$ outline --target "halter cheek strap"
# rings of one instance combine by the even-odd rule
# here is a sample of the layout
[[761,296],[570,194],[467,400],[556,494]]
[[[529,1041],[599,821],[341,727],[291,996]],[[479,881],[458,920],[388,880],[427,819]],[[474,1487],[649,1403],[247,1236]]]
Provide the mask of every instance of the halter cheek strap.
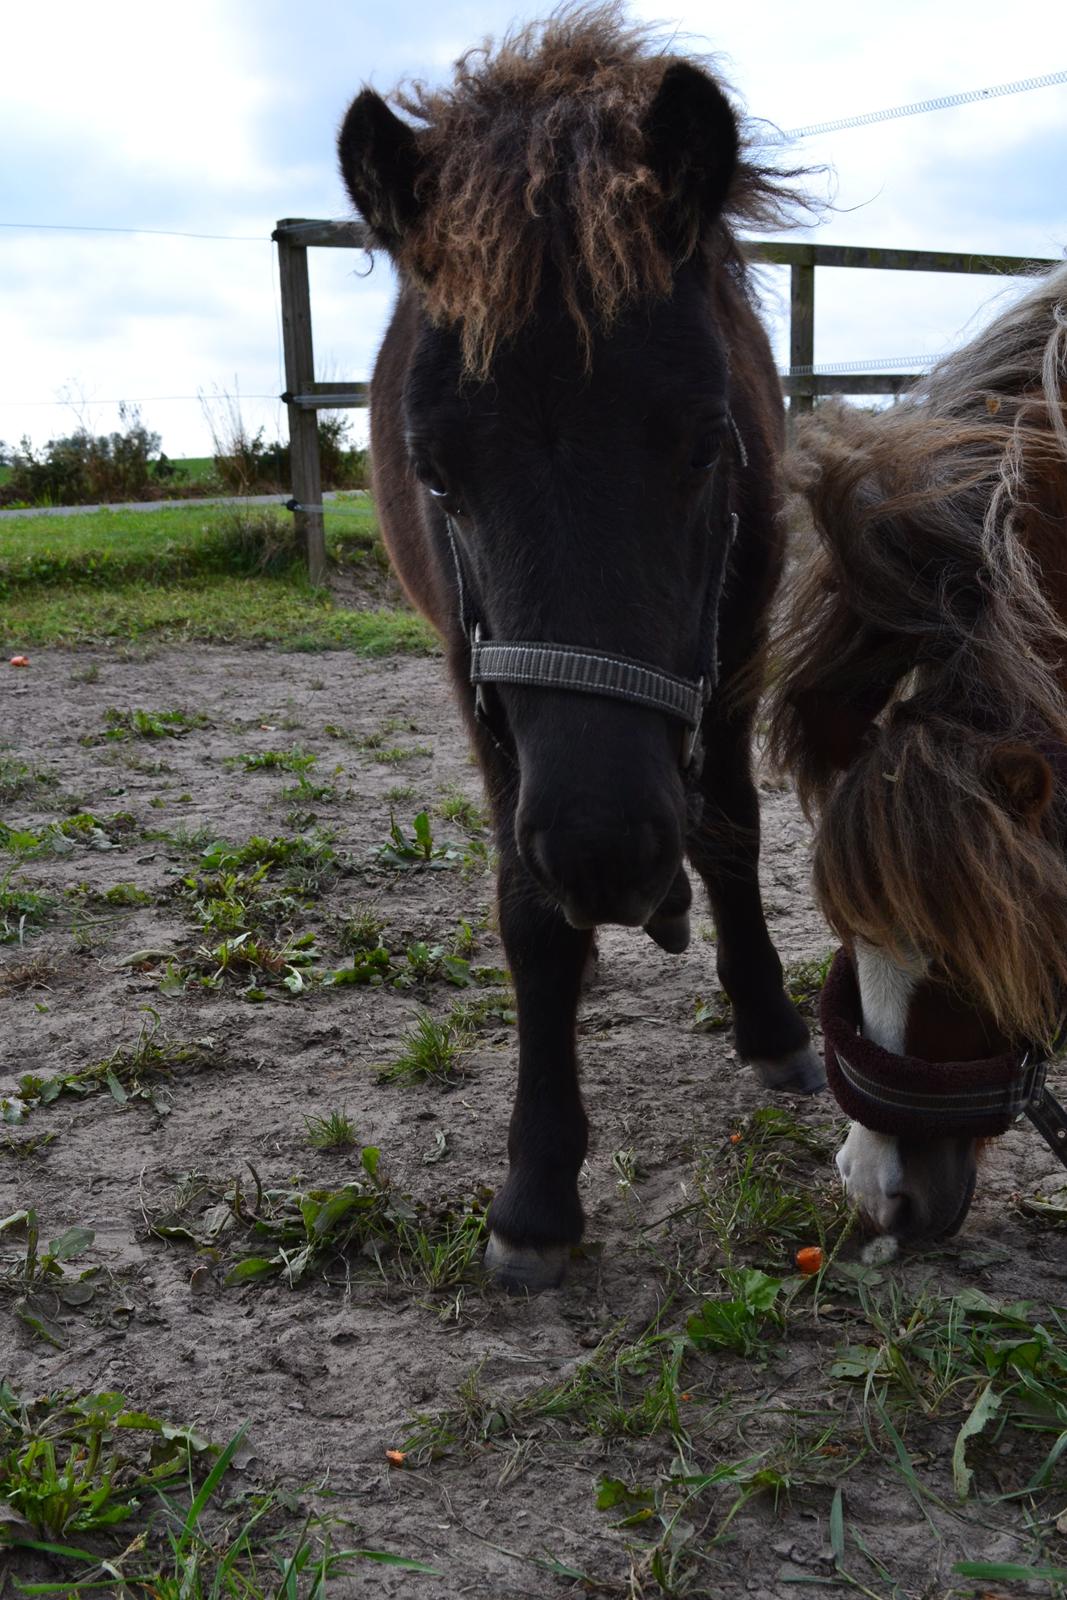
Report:
[[1065,1166],[1067,1162],[1067,1114],[1046,1088],[1047,1059],[1036,1051],[1012,1052],[973,1062],[933,1062],[889,1052],[862,1036],[862,1014],[858,984],[846,951],[838,950],[822,991],[820,1006],[828,1081],[837,1101],[849,1117],[875,1132],[899,1136],[931,1137],[953,1135],[984,1137],[1002,1134],[1022,1115],[1028,1116]]

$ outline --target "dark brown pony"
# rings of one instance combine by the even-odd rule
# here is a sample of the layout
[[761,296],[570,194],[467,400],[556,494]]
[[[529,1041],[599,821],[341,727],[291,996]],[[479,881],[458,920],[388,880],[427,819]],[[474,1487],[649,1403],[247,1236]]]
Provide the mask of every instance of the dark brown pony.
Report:
[[575,1053],[576,1008],[599,922],[643,926],[665,949],[682,950],[688,938],[687,852],[707,886],[718,929],[718,973],[733,1002],[738,1050],[772,1086],[812,1090],[825,1080],[804,1026],[783,992],[780,963],[767,935],[757,884],[758,808],[748,760],[753,698],[781,556],[777,462],[782,433],[781,393],[733,226],[780,220],[786,195],[778,180],[744,150],[736,116],[720,83],[705,66],[658,51],[611,6],[560,9],[548,22],[462,58],[447,89],[415,88],[395,97],[405,119],[367,89],[351,105],[340,136],[340,163],[353,200],[400,272],[400,293],[372,380],[373,484],[385,542],[410,597],[438,628],[493,805],[499,853],[499,921],[519,1004],[519,1080],[509,1139],[510,1170],[492,1205],[489,1263],[505,1283],[536,1287],[555,1282],[584,1225],[576,1179],[588,1145]]
[[[771,743],[780,761],[795,772],[805,804],[818,814],[814,872],[817,896],[854,964],[866,1040],[913,1063],[980,1063],[1015,1052],[1048,1053],[1064,1021],[1067,977],[1067,267],[1051,273],[958,353],[939,364],[903,403],[877,415],[834,404],[821,409],[798,436],[798,479],[812,512],[818,547],[803,567],[779,649]],[[838,1160],[851,1193],[884,1232],[919,1235],[951,1232],[962,1222],[975,1184],[975,1139],[964,1135],[894,1138],[886,1123],[878,1133],[855,1127]]]

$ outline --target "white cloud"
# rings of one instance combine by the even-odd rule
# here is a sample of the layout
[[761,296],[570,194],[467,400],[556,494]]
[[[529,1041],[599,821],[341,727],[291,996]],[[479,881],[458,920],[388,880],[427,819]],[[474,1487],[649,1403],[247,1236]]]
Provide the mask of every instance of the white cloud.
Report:
[[[26,406],[75,384],[100,399],[178,394],[239,384],[244,394],[275,394],[279,383],[276,285],[266,235],[281,215],[345,215],[348,209],[334,165],[334,130],[350,95],[368,78],[385,91],[404,73],[443,76],[452,57],[509,24],[521,1],[337,0],[192,0],[180,7],[53,0],[49,7],[8,7],[4,17],[5,84],[0,103],[0,220],[144,226],[259,235],[263,244],[0,232],[0,403],[0,437],[43,436],[70,424],[69,416]],[[1041,0],[1013,0],[1008,27],[1002,0],[896,0],[892,6],[860,7],[852,0],[766,0],[748,7],[632,0],[631,15],[655,21],[671,11],[690,48],[712,48],[752,113],[788,128],[1067,67],[1051,57],[1059,10]],[[810,238],[869,244],[1058,255],[1067,243],[1067,204],[1063,184],[1067,89],[1061,87],[809,139],[798,148],[803,159],[835,167],[838,209]],[[996,286],[984,280],[823,271],[817,281],[817,358],[827,361],[938,350],[956,339]],[[383,258],[368,279],[355,275],[363,260],[347,251],[311,254],[316,345],[320,375],[365,377],[388,316],[393,284]],[[196,401],[145,405],[145,415],[171,453],[202,453],[209,439]],[[249,420],[272,432],[285,421],[276,401],[248,405]],[[99,425],[112,425],[115,413],[99,408]]]

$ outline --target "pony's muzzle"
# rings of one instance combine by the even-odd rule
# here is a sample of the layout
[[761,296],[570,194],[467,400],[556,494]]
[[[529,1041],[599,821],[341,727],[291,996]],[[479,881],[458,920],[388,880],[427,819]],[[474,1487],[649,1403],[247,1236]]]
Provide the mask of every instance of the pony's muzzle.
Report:
[[609,830],[557,825],[549,828],[518,827],[518,842],[523,861],[542,888],[548,892],[573,926],[583,928],[611,923],[637,927],[647,924],[674,886],[681,859],[681,828],[644,821]]

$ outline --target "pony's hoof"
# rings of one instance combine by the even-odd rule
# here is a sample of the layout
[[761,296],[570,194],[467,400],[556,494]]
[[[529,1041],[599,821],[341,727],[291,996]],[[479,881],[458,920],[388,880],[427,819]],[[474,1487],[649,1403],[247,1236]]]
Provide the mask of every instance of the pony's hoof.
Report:
[[772,1060],[755,1059],[750,1062],[764,1086],[772,1090],[810,1095],[826,1089],[827,1081],[824,1065],[816,1051],[811,1046],[805,1046],[784,1056]]
[[552,1246],[540,1250],[528,1247],[513,1246],[495,1232],[490,1235],[484,1258],[486,1270],[498,1285],[512,1293],[526,1292],[531,1294],[558,1287],[564,1277],[569,1250],[564,1246]]
[[690,918],[687,910],[677,914],[664,916],[654,915],[645,926],[645,930],[655,943],[668,953],[679,954],[686,950],[690,942]]

